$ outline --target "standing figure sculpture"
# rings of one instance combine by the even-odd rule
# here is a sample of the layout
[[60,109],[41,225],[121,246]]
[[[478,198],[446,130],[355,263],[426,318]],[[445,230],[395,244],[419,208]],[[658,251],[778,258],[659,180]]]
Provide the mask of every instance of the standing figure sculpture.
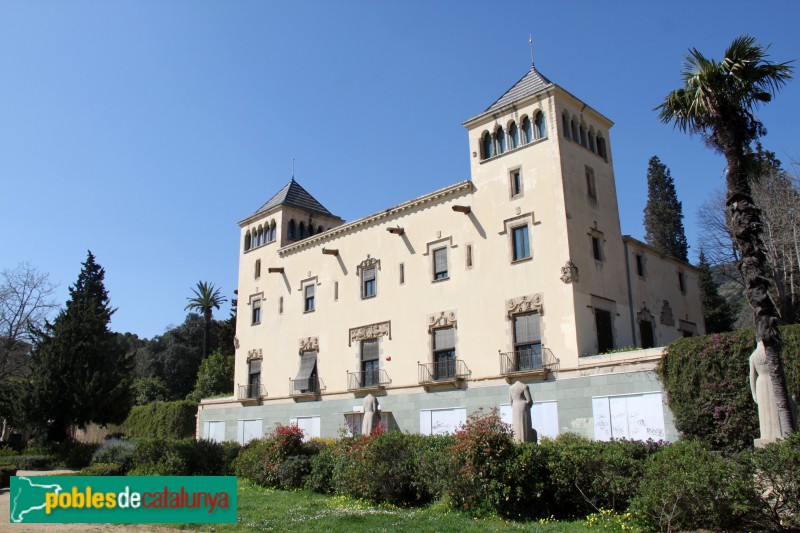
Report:
[[519,443],[526,442],[537,442],[537,436],[534,428],[533,430],[531,413],[532,399],[528,385],[518,381],[509,388],[509,395],[511,403],[512,413],[512,427],[514,440]]
[[370,435],[373,429],[379,425],[381,420],[379,403],[376,397],[371,394],[368,394],[364,399],[363,406],[362,435]]
[[760,432],[760,439],[755,440],[755,446],[762,446],[781,437],[781,427],[776,398],[774,393],[765,349],[763,344],[760,340],[749,359],[750,371],[750,384],[752,396],[758,407]]

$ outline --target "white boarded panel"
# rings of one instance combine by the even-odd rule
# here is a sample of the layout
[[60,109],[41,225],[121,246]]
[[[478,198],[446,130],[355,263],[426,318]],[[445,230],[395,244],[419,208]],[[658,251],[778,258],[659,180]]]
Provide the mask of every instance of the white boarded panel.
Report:
[[665,440],[666,438],[662,397],[662,393],[653,393],[643,395],[643,399],[645,404],[645,416],[647,437],[656,440]]
[[513,424],[512,413],[512,409],[510,404],[499,405],[499,415],[502,421],[503,422],[511,425]]
[[425,435],[431,435],[431,410],[420,410],[420,434]]
[[303,432],[303,440],[306,441],[312,438],[313,432],[313,425],[312,421],[310,417],[299,417],[292,420]]
[[627,420],[628,434],[627,438],[634,440],[639,440],[643,441],[648,439],[647,428],[648,406],[644,396],[638,395],[626,397]]
[[609,403],[611,418],[611,428],[612,438],[617,439],[626,439],[630,438],[629,435],[628,422],[627,397],[624,396],[620,397],[609,397]]
[[240,444],[244,445],[244,421],[242,420],[238,420],[237,423],[237,440]]
[[431,410],[431,421],[430,426],[431,430],[431,434],[454,434],[459,427],[466,421],[466,408]]
[[455,424],[453,428],[453,433],[459,429],[465,423],[467,418],[466,411],[465,407],[460,409],[454,409],[455,415]]
[[310,438],[320,438],[321,432],[321,420],[319,416],[311,417],[311,429]]
[[534,402],[531,408],[532,424],[537,433],[538,438],[556,438],[559,433],[557,402],[552,400],[551,402]]
[[248,443],[251,440],[261,438],[263,435],[263,422],[261,418],[256,420],[246,420],[242,421],[242,438],[240,442],[244,444]]
[[204,438],[211,441],[216,442],[223,442],[225,439],[225,421],[209,421],[204,423]]
[[611,420],[609,406],[609,402],[607,397],[601,397],[599,398],[593,398],[592,402],[593,408],[594,432],[594,437],[596,440],[607,441],[611,440],[612,436],[611,425]]

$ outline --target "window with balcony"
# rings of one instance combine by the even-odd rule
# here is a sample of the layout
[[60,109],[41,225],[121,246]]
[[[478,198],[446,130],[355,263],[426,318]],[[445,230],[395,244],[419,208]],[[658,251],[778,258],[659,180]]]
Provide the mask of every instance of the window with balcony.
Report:
[[318,394],[320,391],[319,380],[317,370],[317,352],[313,350],[301,352],[300,361],[300,367],[298,373],[293,381],[291,391],[292,395],[312,394]]
[[521,371],[542,369],[542,347],[541,338],[540,317],[539,313],[526,313],[513,315],[514,330],[514,371]]
[[248,385],[247,398],[256,398],[260,396],[261,392],[261,365],[262,361],[259,359],[255,359],[248,362]]
[[362,374],[362,387],[373,387],[378,386],[380,382],[379,359],[379,339],[366,339],[361,341],[361,359],[360,370]]
[[449,327],[435,329],[431,332],[432,336],[433,358],[433,380],[451,379],[455,377],[456,371],[455,329],[451,326]]

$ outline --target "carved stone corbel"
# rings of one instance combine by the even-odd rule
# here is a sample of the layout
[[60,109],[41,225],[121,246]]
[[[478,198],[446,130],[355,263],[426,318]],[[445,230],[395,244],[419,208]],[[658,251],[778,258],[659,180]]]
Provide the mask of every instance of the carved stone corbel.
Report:
[[578,267],[569,259],[562,268],[561,266],[561,274],[560,278],[563,282],[567,284],[577,282],[579,281],[578,274]]

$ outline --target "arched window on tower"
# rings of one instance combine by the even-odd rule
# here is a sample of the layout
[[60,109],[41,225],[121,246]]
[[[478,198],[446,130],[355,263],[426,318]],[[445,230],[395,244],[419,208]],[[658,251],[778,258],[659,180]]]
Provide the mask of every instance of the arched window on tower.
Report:
[[506,142],[505,135],[504,131],[502,127],[498,127],[495,133],[495,138],[497,145],[497,153],[500,154],[504,153],[506,150]]
[[287,238],[290,240],[296,240],[296,229],[295,222],[293,219],[289,221],[287,233]]
[[569,139],[571,138],[570,131],[570,125],[569,118],[566,112],[562,115],[562,125],[563,133],[565,138]]
[[487,131],[485,131],[482,140],[482,159],[487,159],[493,156],[493,148],[492,135]]
[[530,143],[533,139],[532,125],[530,120],[527,116],[522,120],[523,140],[523,144]]
[[542,139],[546,137],[546,124],[544,118],[544,114],[540,111],[536,114],[535,121],[535,133],[537,139]]
[[606,143],[605,139],[598,135],[597,140],[597,151],[600,156],[607,160],[608,160],[607,150]]
[[511,122],[508,130],[510,149],[516,149],[519,145],[519,132],[517,126],[515,122]]
[[270,226],[270,242],[275,241],[276,239],[276,224],[274,220],[272,220]]
[[245,236],[244,243],[244,250],[247,251],[251,248],[251,235],[249,231],[248,231]]
[[588,148],[587,137],[587,129],[585,125],[581,123],[580,130],[580,143],[583,147]]
[[310,237],[314,235],[314,230],[313,225],[309,224],[307,232],[307,236]]
[[580,142],[579,129],[578,123],[576,119],[574,117],[571,123],[571,130],[572,140],[578,143]]
[[596,153],[596,135],[593,129],[591,127],[589,133],[588,137],[589,149],[594,153]]
[[265,240],[263,227],[259,226],[258,231],[257,245],[260,246],[264,244]]
[[318,226],[317,231],[318,234],[324,232],[324,230],[322,226]]
[[300,222],[298,228],[298,239],[302,239],[306,237],[305,228],[304,222]]

